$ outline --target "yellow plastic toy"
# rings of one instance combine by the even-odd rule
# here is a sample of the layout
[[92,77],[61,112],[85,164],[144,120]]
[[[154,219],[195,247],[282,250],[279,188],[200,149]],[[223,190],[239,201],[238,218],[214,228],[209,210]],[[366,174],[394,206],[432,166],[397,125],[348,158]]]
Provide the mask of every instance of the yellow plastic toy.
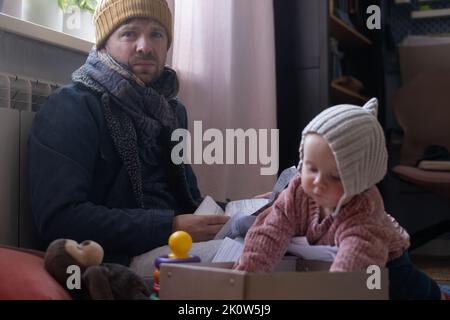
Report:
[[188,253],[192,246],[192,238],[187,232],[183,231],[177,231],[171,235],[168,243],[172,253],[169,254],[169,258],[174,259],[184,259],[189,258],[189,257]]
[[201,262],[200,257],[193,255],[189,255],[189,250],[191,249],[193,241],[191,236],[187,232],[183,231],[175,231],[169,238],[168,244],[172,252],[168,255],[162,256],[157,257],[154,263],[155,269],[153,273],[153,286],[151,300],[159,300],[159,284],[160,272],[159,268],[162,263],[180,263]]

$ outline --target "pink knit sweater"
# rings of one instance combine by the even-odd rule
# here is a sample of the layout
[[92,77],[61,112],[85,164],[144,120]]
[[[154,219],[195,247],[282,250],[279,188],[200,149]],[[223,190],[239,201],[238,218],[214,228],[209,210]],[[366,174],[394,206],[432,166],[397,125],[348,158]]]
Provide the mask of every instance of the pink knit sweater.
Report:
[[291,238],[295,236],[305,236],[311,245],[329,245],[338,247],[338,252],[334,261],[331,266],[330,271],[347,271],[364,270],[370,265],[385,266],[387,262],[400,256],[409,246],[409,236],[403,228],[389,215],[385,212],[383,202],[378,190],[375,186],[363,193],[353,197],[351,201],[341,208],[340,212],[334,217],[330,215],[320,221],[320,210],[316,203],[305,193],[301,186],[301,179],[299,175],[292,180],[287,189],[283,191],[273,205],[260,214],[246,236],[243,254],[234,268],[252,272],[268,272],[273,270],[285,253]]

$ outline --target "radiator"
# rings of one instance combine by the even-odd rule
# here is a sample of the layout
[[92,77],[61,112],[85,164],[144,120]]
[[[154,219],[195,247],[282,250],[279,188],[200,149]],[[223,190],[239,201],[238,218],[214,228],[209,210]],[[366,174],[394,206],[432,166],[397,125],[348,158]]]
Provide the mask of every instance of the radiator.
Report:
[[41,80],[3,73],[0,73],[0,244],[39,249],[40,245],[31,211],[29,191],[27,155],[27,148],[28,136],[35,113],[39,110],[48,97],[59,85]]
[[38,111],[50,93],[57,89],[60,85],[37,79],[31,79],[23,76],[0,73],[0,108],[12,109],[24,111]]

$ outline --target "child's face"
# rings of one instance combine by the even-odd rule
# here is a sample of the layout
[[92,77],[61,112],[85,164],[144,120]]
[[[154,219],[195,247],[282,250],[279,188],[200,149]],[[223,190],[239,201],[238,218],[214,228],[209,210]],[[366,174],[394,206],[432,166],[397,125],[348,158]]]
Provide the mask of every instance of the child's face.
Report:
[[322,136],[315,134],[308,134],[305,139],[304,144],[302,168],[301,175],[303,188],[308,195],[313,198],[318,205],[323,209],[334,210],[342,196],[344,191],[338,171],[334,156],[327,142]]

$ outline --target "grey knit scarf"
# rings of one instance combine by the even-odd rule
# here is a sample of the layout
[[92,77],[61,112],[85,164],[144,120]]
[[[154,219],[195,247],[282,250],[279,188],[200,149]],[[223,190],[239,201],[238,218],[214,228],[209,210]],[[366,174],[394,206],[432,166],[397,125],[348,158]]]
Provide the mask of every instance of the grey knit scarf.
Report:
[[[147,86],[132,73],[127,66],[116,61],[108,54],[92,50],[85,64],[72,74],[72,80],[82,84],[101,95],[102,104],[107,125],[110,131],[113,142],[119,155],[123,162],[129,176],[134,194],[139,207],[144,208],[141,164],[139,156],[137,134],[150,130],[150,117],[157,120],[162,126],[161,140],[163,149],[170,154],[176,143],[171,141],[171,133],[179,127],[174,108],[177,102],[174,98],[178,92],[178,80],[175,71],[169,68],[165,68],[161,75],[151,86]],[[184,165],[174,165],[171,161],[170,184],[177,197],[187,210],[195,210],[197,203],[192,197],[188,184]]]

